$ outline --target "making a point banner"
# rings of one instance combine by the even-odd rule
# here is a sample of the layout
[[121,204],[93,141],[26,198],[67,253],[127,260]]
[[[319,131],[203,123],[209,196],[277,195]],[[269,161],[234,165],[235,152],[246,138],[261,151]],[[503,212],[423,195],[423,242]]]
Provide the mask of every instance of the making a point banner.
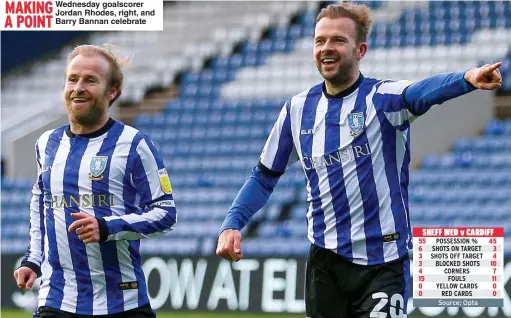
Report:
[[153,0],[128,1],[110,0],[91,0],[87,1],[65,0],[31,1],[18,1],[3,1],[1,11],[1,30],[20,30],[27,31],[31,30],[70,31],[163,31],[163,1]]

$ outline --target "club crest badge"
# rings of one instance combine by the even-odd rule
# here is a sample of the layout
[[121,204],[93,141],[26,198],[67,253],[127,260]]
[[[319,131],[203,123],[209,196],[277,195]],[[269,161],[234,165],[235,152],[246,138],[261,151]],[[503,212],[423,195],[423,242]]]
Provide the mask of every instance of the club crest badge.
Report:
[[102,180],[104,178],[103,174],[105,170],[107,165],[108,157],[106,156],[94,156],[91,161],[90,164],[90,168],[89,179],[96,181]]
[[350,113],[348,116],[348,124],[350,128],[350,135],[353,136],[358,136],[363,130],[365,125],[364,114],[363,112],[359,112],[355,113]]

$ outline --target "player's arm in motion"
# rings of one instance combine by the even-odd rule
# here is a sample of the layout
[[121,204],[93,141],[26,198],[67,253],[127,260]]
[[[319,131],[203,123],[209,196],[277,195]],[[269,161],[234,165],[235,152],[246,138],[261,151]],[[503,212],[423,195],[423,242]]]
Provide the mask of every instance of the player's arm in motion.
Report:
[[221,227],[216,251],[217,255],[229,260],[239,261],[243,256],[241,245],[242,237],[240,231],[250,220],[254,214],[262,208],[267,202],[280,177],[284,174],[285,170],[294,162],[293,155],[294,148],[291,131],[290,116],[290,101],[288,100],[283,107],[266,143],[257,166],[252,169],[252,173],[243,186],[232,204],[226,217]]
[[117,240],[132,240],[154,238],[172,230],[177,220],[177,215],[169,176],[161,157],[151,140],[146,135],[139,139],[138,145],[134,140],[134,151],[130,151],[130,155],[128,159],[128,170],[124,181],[134,187],[139,197],[139,205],[143,212],[139,214],[134,213],[118,216],[114,215],[101,218],[95,218],[86,213],[77,213],[72,216],[78,219],[70,225],[69,231],[76,231],[83,243],[101,242]]
[[[393,117],[396,127],[406,121],[411,121],[427,112],[431,107],[473,91],[477,89],[492,90],[499,88],[502,84],[502,77],[498,68],[503,64],[499,62],[491,65],[487,65],[477,68],[472,68],[467,71],[437,74],[420,81],[407,86],[396,87],[398,91],[390,92],[390,94],[403,92],[402,97],[397,103],[393,103],[392,100],[387,104],[391,108],[385,111],[400,111]],[[383,84],[377,93],[384,94],[389,92],[389,85]],[[396,104],[404,105],[404,109]],[[390,91],[394,90],[390,87]]]
[[14,277],[17,283],[18,287],[28,290],[31,289],[37,277],[41,276],[41,270],[40,268],[44,251],[44,234],[45,230],[44,223],[44,200],[42,188],[42,166],[40,160],[38,141],[35,147],[37,166],[37,180],[32,189],[32,196],[30,204],[29,242],[24,258],[22,259],[20,267],[18,267],[14,273]]

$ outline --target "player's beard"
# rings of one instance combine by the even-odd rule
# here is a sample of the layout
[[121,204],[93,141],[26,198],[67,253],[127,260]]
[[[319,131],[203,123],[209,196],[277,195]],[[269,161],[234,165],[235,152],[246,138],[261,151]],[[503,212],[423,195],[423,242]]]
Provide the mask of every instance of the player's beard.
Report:
[[317,62],[317,66],[318,70],[324,79],[330,83],[334,85],[342,85],[348,83],[352,80],[353,72],[354,67],[355,69],[355,59],[353,55],[349,57],[342,57],[339,59],[340,61],[335,72],[331,72],[331,71],[327,73],[323,71],[322,67],[321,60]]
[[73,121],[82,126],[94,126],[100,122],[103,115],[105,111],[103,104],[105,103],[104,98],[99,99],[94,99],[89,102],[93,103],[85,110],[78,110],[74,108],[70,99],[66,100],[66,106],[69,113]]

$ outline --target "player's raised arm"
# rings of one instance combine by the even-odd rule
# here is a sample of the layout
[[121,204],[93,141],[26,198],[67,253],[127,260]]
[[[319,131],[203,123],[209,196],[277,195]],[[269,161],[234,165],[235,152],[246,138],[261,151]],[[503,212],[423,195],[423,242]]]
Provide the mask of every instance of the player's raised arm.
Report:
[[499,88],[502,83],[502,78],[498,69],[503,63],[499,62],[492,65],[487,65],[477,68],[473,68],[465,71],[437,74],[423,80],[410,85],[405,91],[403,98],[409,110],[416,115],[421,115],[428,111],[432,106],[441,104],[449,100],[471,92],[477,89],[492,90]]
[[253,215],[263,207],[267,202],[281,175],[283,175],[287,167],[294,162],[293,156],[294,152],[294,148],[291,130],[290,107],[290,101],[287,101],[283,107],[276,122],[275,123],[264,147],[258,165],[252,169],[252,173],[239,192],[231,206],[225,219],[221,227],[216,254],[226,259],[237,261],[243,256],[241,249],[241,235],[239,231],[249,222]]
[[418,117],[426,113],[432,106],[441,104],[449,100],[471,92],[477,89],[492,90],[499,88],[502,84],[502,77],[498,68],[503,64],[499,62],[494,64],[457,72],[440,73],[414,83],[407,81],[383,81],[378,84],[373,99],[374,105],[383,105],[386,116],[390,123],[397,127],[405,127],[404,124],[412,122]]
[[39,139],[35,144],[35,149],[37,165],[37,180],[32,189],[32,196],[30,204],[29,242],[24,258],[22,259],[20,267],[14,273],[15,278],[19,287],[29,289],[31,288],[36,277],[42,276],[40,267],[42,262],[43,254],[43,240],[45,228],[44,223],[44,199],[42,189],[42,168],[38,143]]
[[170,179],[168,172],[158,151],[150,139],[146,136],[141,134],[135,138],[128,162],[130,170],[131,183],[140,197],[140,201],[139,205],[143,212],[139,214],[134,213],[120,216],[110,216],[99,219],[100,235],[101,237],[100,242],[107,240],[131,240],[147,238],[154,238],[172,230],[177,220],[177,214],[173,197]]

